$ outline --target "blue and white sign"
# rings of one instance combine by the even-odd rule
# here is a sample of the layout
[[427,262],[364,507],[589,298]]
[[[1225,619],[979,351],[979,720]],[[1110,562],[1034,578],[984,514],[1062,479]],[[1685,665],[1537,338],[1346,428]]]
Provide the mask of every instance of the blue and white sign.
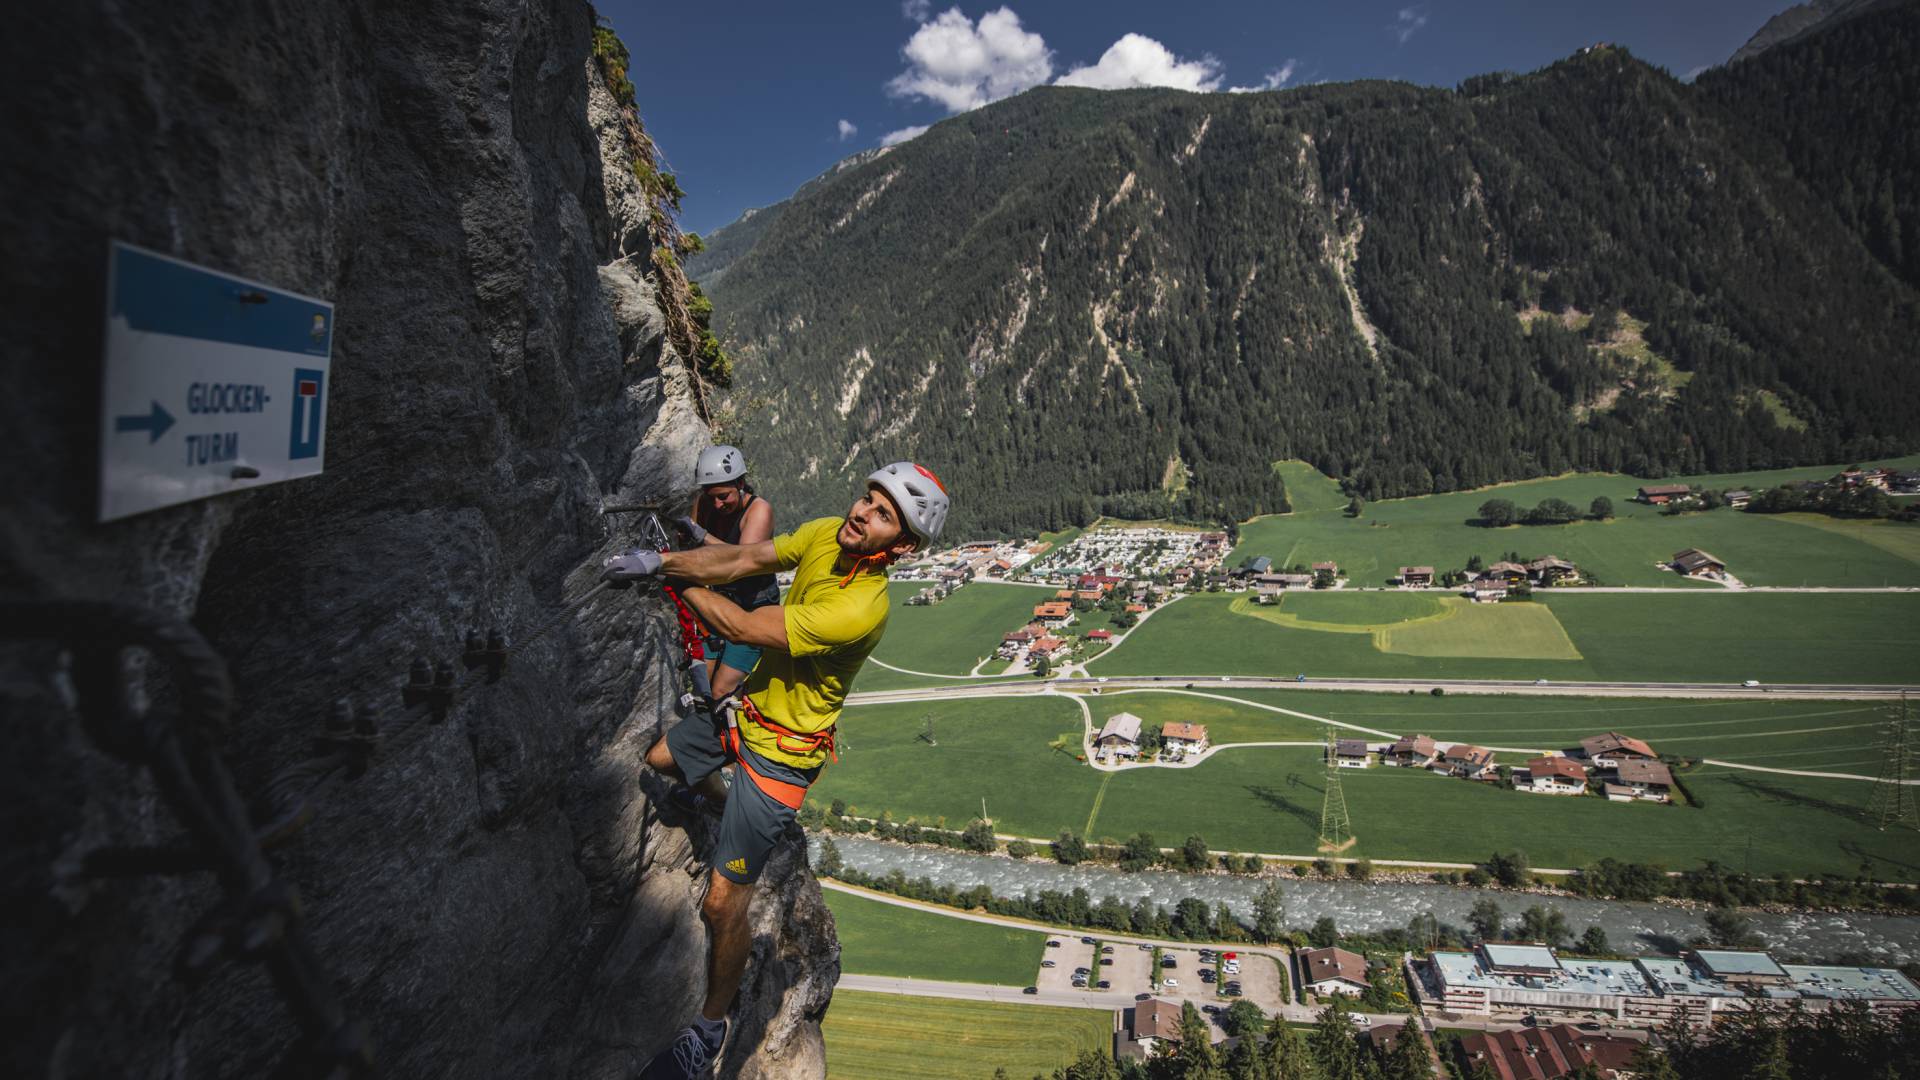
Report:
[[105,367],[102,401],[100,521],[105,521],[206,497],[321,473],[323,466],[334,305],[116,242],[110,249]]

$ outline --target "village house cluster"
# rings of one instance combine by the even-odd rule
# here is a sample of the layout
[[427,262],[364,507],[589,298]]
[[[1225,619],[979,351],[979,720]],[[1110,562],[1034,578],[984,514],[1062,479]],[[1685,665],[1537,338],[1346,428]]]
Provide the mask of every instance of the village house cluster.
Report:
[[[1540,794],[1581,795],[1594,791],[1611,801],[1671,802],[1674,780],[1668,767],[1648,743],[1614,731],[1583,738],[1579,746],[1529,759],[1522,768],[1509,771],[1515,790]],[[1466,743],[1439,743],[1425,734],[1407,736],[1388,744],[1371,744],[1362,739],[1338,739],[1335,744],[1335,765],[1347,768],[1366,768],[1375,763],[1427,769],[1470,780],[1493,782],[1501,778],[1493,750]]]
[[[1073,587],[1056,590],[1052,597],[1034,605],[1029,623],[1003,635],[996,654],[1001,659],[1026,662],[1030,667],[1043,660],[1054,664],[1072,651],[1076,642],[1066,631],[1077,622],[1080,612],[1102,604],[1111,605],[1118,593],[1126,598],[1119,609],[1124,618],[1133,619],[1147,612],[1150,602],[1167,593],[1146,582],[1132,581],[1103,572],[1082,573],[1072,581]],[[1112,629],[1100,627],[1087,631],[1083,638],[1087,645],[1101,645],[1113,640]]]
[[1164,723],[1154,737],[1143,736],[1144,720],[1129,712],[1119,712],[1108,719],[1094,738],[1093,749],[1095,760],[1111,764],[1137,760],[1145,753],[1157,753],[1161,759],[1174,763],[1204,752],[1210,747],[1206,725],[1177,722]]
[[1408,984],[1428,1005],[1448,1013],[1483,1015],[1507,1011],[1569,1015],[1603,1015],[1617,1021],[1652,1026],[1674,1022],[1703,1029],[1720,1013],[1751,1008],[1757,1003],[1795,1003],[1816,1012],[1844,1002],[1860,1002],[1877,1012],[1900,1012],[1920,1007],[1920,987],[1897,969],[1783,964],[1761,951],[1700,949],[1685,952],[1679,957],[1642,957],[1629,960],[1560,959],[1550,947],[1536,944],[1481,943],[1470,952],[1436,951],[1424,959],[1407,959]]
[[[1804,492],[1815,492],[1856,488],[1871,488],[1894,494],[1920,494],[1920,470],[1903,471],[1883,467],[1867,469],[1847,469],[1826,480],[1811,480],[1788,483],[1785,487]],[[1674,483],[1639,486],[1635,498],[1646,505],[1661,506],[1697,507],[1713,502],[1735,509],[1743,509],[1753,500],[1754,492],[1746,489],[1718,491],[1695,485]]]
[[1071,584],[1090,572],[1116,578],[1143,580],[1175,589],[1195,589],[1224,576],[1219,569],[1232,545],[1226,532],[1146,528],[1098,529],[1085,533],[1026,568],[1023,577],[1060,585]]
[[933,583],[907,601],[916,604],[936,603],[967,583],[978,578],[1004,579],[1026,566],[1047,549],[1048,545],[1030,540],[973,541],[935,552],[891,569],[890,576],[897,581],[924,581]]
[[1581,584],[1584,578],[1578,565],[1557,555],[1547,555],[1524,561],[1502,560],[1477,570],[1459,570],[1440,573],[1431,565],[1400,566],[1390,582],[1404,589],[1425,589],[1435,587],[1458,588],[1461,594],[1477,602],[1498,602],[1521,590]]

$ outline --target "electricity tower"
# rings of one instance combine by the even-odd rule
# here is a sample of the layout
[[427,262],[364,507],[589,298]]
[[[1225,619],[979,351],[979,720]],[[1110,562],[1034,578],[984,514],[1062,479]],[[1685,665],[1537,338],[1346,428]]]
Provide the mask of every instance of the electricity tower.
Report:
[[1353,846],[1356,842],[1342,788],[1335,736],[1331,728],[1327,730],[1325,744],[1326,766],[1325,789],[1319,839],[1319,851],[1326,853],[1342,852]]
[[938,746],[935,735],[933,714],[929,713],[924,716],[924,730],[917,738],[931,746]]
[[1890,712],[1880,745],[1881,766],[1880,782],[1875,784],[1868,808],[1869,820],[1880,830],[1902,826],[1920,831],[1920,807],[1912,781],[1917,779],[1911,760],[1914,748],[1909,738],[1909,710],[1907,698],[1903,693],[1899,706]]

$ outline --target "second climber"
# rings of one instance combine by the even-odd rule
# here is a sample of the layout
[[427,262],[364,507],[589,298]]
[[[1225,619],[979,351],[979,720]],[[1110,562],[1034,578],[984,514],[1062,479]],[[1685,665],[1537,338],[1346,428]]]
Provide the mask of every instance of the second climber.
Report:
[[[756,495],[748,483],[746,462],[741,450],[729,445],[715,445],[701,453],[696,466],[696,483],[700,486],[690,513],[673,521],[685,540],[696,546],[751,545],[771,540],[774,535],[774,514],[770,502]],[[724,700],[746,679],[760,659],[762,648],[710,634],[705,643],[707,670],[714,700]],[[746,612],[780,603],[780,591],[774,575],[764,572],[716,588]]]

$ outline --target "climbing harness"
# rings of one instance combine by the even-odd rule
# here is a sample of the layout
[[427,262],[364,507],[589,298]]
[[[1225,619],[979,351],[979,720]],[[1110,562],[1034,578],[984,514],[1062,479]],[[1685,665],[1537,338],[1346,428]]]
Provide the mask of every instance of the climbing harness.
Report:
[[749,698],[742,696],[735,711],[745,714],[748,720],[775,735],[776,745],[782,752],[794,754],[810,754],[824,749],[835,764],[838,760],[835,742],[836,725],[817,732],[800,732],[792,730],[765,717]]

